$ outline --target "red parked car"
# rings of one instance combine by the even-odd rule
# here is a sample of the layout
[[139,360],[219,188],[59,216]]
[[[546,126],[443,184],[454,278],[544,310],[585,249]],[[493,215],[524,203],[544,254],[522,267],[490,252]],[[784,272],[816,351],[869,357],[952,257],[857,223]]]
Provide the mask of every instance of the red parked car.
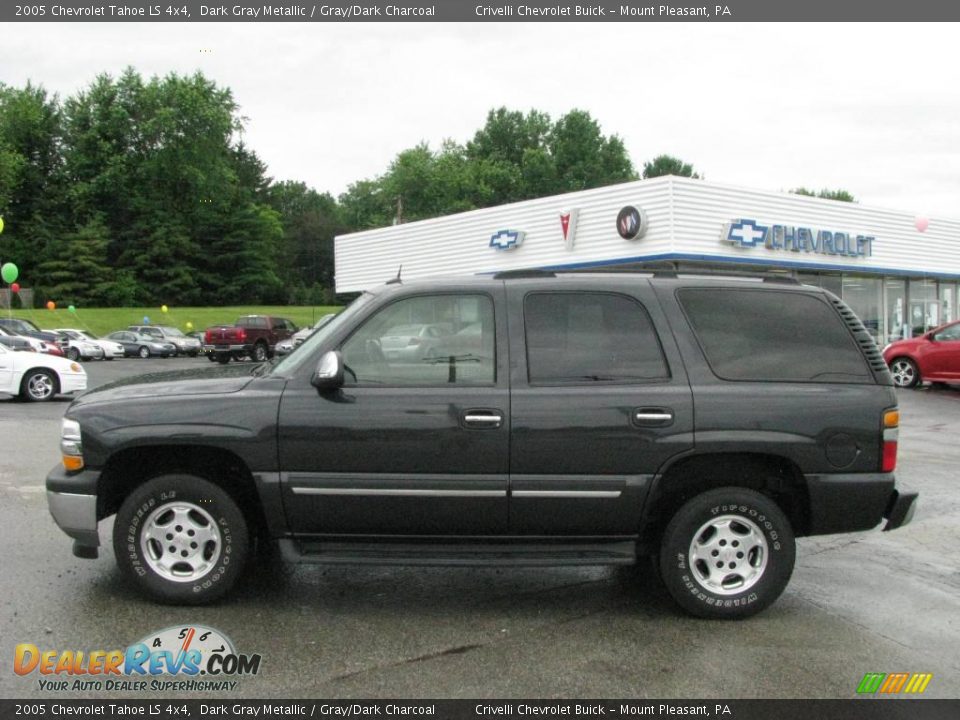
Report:
[[934,329],[918,337],[894,342],[886,346],[883,351],[883,356],[891,370],[896,386],[906,388],[913,387],[922,382],[945,383],[960,383],[960,320]]

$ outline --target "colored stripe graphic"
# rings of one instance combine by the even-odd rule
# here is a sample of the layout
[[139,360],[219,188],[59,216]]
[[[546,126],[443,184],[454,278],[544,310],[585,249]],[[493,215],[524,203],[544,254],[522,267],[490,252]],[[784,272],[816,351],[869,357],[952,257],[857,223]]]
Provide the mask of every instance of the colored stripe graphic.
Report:
[[878,690],[886,675],[885,673],[866,673],[860,683],[856,691],[858,694],[873,694]]
[[932,679],[933,673],[911,673],[901,672],[899,673],[866,673],[856,689],[857,694],[872,694],[876,693],[889,694],[905,693],[920,694],[924,692]]

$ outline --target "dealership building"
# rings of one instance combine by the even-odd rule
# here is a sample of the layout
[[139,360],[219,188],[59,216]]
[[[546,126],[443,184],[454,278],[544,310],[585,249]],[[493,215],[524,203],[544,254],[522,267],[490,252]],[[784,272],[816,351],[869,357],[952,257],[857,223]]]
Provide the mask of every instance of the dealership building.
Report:
[[804,283],[821,286],[845,299],[880,343],[916,334],[958,318],[958,282],[960,278],[960,219],[920,218],[911,213],[778,192],[763,191],[670,176],[575,192],[344,235],[335,238],[336,288],[339,293],[358,292],[394,278],[402,265],[402,280],[461,274],[487,274],[505,270],[544,269],[562,271],[670,269],[690,273],[790,273]]

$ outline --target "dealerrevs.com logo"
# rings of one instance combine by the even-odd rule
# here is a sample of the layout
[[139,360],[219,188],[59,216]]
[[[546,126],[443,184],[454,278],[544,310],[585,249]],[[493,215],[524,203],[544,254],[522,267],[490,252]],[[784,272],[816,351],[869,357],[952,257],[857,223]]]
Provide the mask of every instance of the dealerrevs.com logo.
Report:
[[242,654],[237,652],[232,641],[216,629],[196,624],[170,627],[151,634],[123,649],[105,650],[42,649],[33,643],[20,643],[15,647],[14,670],[18,676],[38,676],[38,689],[47,691],[234,691],[240,682],[234,678],[258,674],[262,658],[260,654]]

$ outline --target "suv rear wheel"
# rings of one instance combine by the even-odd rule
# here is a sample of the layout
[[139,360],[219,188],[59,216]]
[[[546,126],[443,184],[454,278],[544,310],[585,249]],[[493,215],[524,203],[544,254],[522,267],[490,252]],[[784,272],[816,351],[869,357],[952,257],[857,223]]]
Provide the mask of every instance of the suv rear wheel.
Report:
[[117,514],[113,535],[114,550],[119,566],[148,597],[166,603],[195,605],[214,601],[229,591],[242,571],[249,547],[248,529],[242,512],[231,496],[218,486],[206,480],[192,475],[172,474],[157,477],[136,488],[126,499]]
[[664,584],[678,604],[692,614],[705,618],[728,619],[745,618],[760,612],[776,600],[789,582],[795,559],[795,540],[789,522],[775,502],[760,493],[745,488],[727,487],[705,492],[691,499],[678,510],[666,528],[661,544],[660,569]]

